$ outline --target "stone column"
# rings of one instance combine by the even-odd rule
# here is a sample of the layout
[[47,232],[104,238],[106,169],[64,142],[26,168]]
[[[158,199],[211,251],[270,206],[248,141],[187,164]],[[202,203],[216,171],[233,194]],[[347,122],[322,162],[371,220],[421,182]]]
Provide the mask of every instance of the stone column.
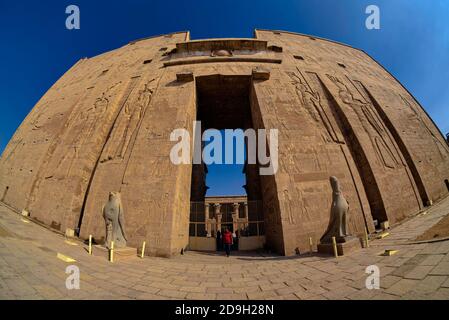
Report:
[[239,203],[234,203],[233,206],[233,212],[232,216],[233,220],[233,227],[235,233],[239,228],[238,220],[239,218]]
[[209,204],[207,203],[205,203],[205,222],[207,234],[207,237],[211,237],[211,220],[209,216]]
[[214,204],[215,212],[215,216],[217,228],[218,229],[216,230],[221,232],[221,225],[222,215],[220,211],[221,207],[221,205],[220,203],[216,203]]
[[244,202],[244,228],[247,228],[248,226],[248,215],[249,217],[248,208],[248,202]]

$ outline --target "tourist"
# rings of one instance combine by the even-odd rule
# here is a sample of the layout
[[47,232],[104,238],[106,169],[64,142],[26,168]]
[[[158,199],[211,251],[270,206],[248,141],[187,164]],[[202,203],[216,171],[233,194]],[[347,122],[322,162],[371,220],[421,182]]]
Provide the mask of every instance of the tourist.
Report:
[[223,242],[226,253],[227,258],[228,257],[230,256],[231,246],[233,242],[233,240],[232,233],[228,230],[230,229],[226,228],[224,233],[223,234]]

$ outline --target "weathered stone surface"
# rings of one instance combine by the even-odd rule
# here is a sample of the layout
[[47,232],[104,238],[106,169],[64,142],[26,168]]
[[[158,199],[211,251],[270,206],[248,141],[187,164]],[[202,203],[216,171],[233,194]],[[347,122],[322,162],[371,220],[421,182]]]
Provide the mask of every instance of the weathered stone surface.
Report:
[[[30,212],[30,217],[63,232],[68,228],[76,231],[84,239],[92,234],[95,240],[104,240],[104,224],[101,209],[110,191],[120,191],[126,213],[127,245],[137,248],[146,240],[148,255],[170,256],[177,254],[188,245],[192,165],[172,165],[169,158],[171,130],[182,127],[192,133],[198,109],[196,91],[200,84],[204,93],[225,90],[236,102],[249,101],[248,113],[244,115],[237,109],[227,106],[220,115],[224,127],[279,129],[279,171],[273,176],[255,177],[253,168],[247,171],[247,178],[259,182],[248,185],[248,198],[260,196],[262,201],[267,245],[281,254],[289,255],[309,251],[309,238],[319,239],[326,229],[330,207],[328,176],[337,176],[350,206],[347,216],[348,233],[356,235],[367,229],[373,231],[373,221],[396,223],[448,194],[449,148],[445,139],[420,105],[395,78],[362,51],[329,41],[292,33],[255,30],[255,39],[189,40],[189,34],[185,32],[139,40],[96,57],[82,59],[54,84],[30,112],[9,143],[0,160],[0,200],[13,207]],[[252,79],[253,70],[261,67],[270,71],[270,78],[263,81]],[[178,82],[177,75],[185,72],[187,64],[196,81]]]
[[[337,244],[337,252],[339,256],[347,255],[362,248],[361,244],[360,239],[356,238],[348,238],[346,242],[338,243]],[[334,254],[333,247],[334,246],[330,243],[322,243],[318,244],[318,252],[320,253],[332,255]]]
[[259,68],[254,68],[252,71],[252,75],[254,80],[268,80],[270,77],[270,72],[269,70],[258,67]]
[[192,72],[188,71],[184,71],[176,74],[177,80],[177,81],[184,82],[192,81],[194,80],[194,76]]
[[[135,248],[123,247],[124,248],[120,248],[114,249],[113,257],[113,261],[115,262],[132,259],[138,259],[137,256],[137,251]],[[98,256],[103,258],[109,261],[110,257],[110,250],[104,246],[96,245],[91,248],[93,248],[92,253],[94,256]]]

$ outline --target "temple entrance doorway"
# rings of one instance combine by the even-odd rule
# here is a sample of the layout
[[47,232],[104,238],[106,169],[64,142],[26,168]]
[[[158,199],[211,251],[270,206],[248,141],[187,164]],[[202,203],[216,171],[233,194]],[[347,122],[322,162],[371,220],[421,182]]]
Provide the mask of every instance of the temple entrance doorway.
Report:
[[[205,163],[203,158],[203,164],[192,164],[191,195],[189,237],[189,249],[201,251],[220,251],[223,247],[221,236],[226,229],[233,233],[233,250],[246,251],[263,248],[265,244],[265,232],[259,172],[257,164],[247,164],[247,140],[242,133],[247,129],[253,128],[250,100],[251,76],[233,76],[213,75],[196,78],[197,102],[197,121],[201,121],[201,135],[207,129],[217,129],[222,135],[222,163]],[[241,134],[237,134],[232,141],[233,163],[229,165],[225,153],[229,150],[226,146],[225,130],[236,130],[241,128]],[[241,151],[245,155],[243,163],[239,163],[236,154]],[[201,143],[202,152],[212,140]]]

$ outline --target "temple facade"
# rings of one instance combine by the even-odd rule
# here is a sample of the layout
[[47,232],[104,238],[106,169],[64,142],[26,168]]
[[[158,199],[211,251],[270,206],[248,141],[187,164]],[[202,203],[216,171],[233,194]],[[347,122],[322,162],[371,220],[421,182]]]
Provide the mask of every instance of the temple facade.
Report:
[[[134,41],[122,47],[95,57],[81,59],[56,82],[34,107],[13,136],[0,159],[0,201],[20,211],[27,210],[31,218],[61,232],[71,229],[83,240],[92,235],[97,242],[104,242],[105,230],[102,208],[110,192],[121,192],[128,245],[137,248],[146,240],[146,254],[169,257],[189,248],[207,247],[224,226],[239,232],[246,243],[240,247],[249,250],[263,247],[284,255],[292,255],[309,250],[309,238],[316,243],[326,230],[331,204],[330,176],[337,176],[349,205],[348,228],[353,235],[372,231],[384,221],[394,225],[449,195],[449,143],[416,99],[387,71],[363,51],[332,41],[284,31],[256,30],[252,39],[224,39],[190,40],[189,32],[179,32]],[[234,198],[207,198],[205,182],[207,167],[203,165],[172,164],[169,154],[175,142],[169,141],[173,129],[183,128],[194,134],[193,121],[202,121],[202,129],[279,129],[279,168],[275,175],[261,176],[257,164],[245,165],[246,196]]]

